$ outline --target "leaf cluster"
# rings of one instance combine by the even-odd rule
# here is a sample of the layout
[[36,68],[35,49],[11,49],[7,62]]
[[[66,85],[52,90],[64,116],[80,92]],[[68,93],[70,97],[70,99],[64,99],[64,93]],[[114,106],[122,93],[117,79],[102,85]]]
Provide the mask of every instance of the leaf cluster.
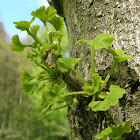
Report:
[[[91,49],[91,55],[92,77],[92,84],[87,83],[80,74],[76,71],[75,67],[82,58],[65,58],[67,57],[62,58],[62,49],[61,44],[63,24],[63,18],[56,15],[56,10],[51,7],[46,8],[43,6],[30,14],[34,17],[30,22],[26,21],[14,22],[19,30],[24,31],[34,39],[34,43],[31,45],[26,45],[21,43],[17,35],[13,36],[12,41],[11,50],[20,53],[27,47],[31,48],[27,55],[27,58],[34,62],[36,66],[40,67],[43,70],[32,77],[28,72],[22,72],[22,88],[23,92],[31,94],[35,93],[37,94],[42,93],[42,99],[40,102],[40,104],[45,111],[42,115],[47,112],[59,109],[69,105],[73,103],[73,100],[76,95],[80,94],[84,96],[92,96],[92,100],[87,107],[93,111],[106,111],[112,106],[116,105],[126,92],[125,89],[120,88],[119,86],[113,85],[110,86],[110,91],[108,92],[103,90],[106,84],[114,70],[121,62],[131,58],[130,54],[126,56],[122,50],[116,50],[112,48],[113,36],[109,34],[101,34],[97,35],[94,39],[90,40],[80,40],[76,43],[83,42],[88,43]],[[94,57],[94,50],[105,49],[107,52],[112,54],[114,59],[114,63],[110,71],[101,85],[102,78],[99,74],[95,72]],[[82,87],[83,91],[71,92],[71,90],[68,83],[68,79],[71,72],[72,72],[83,82],[84,86]],[[37,36],[37,34],[39,27],[38,25],[31,25],[35,18],[39,18],[43,22],[46,29],[47,35],[45,38],[45,43],[40,41]],[[49,31],[47,27],[47,22],[53,25],[56,30],[53,32]],[[65,105],[63,104],[65,101]]]
[[123,140],[125,139],[121,136],[125,133],[130,133],[132,131],[131,128],[131,122],[130,121],[128,122],[122,122],[122,124],[117,127],[113,125],[108,127],[99,134],[101,135],[96,136],[97,139],[101,139],[105,137],[108,137],[112,139],[113,140]]

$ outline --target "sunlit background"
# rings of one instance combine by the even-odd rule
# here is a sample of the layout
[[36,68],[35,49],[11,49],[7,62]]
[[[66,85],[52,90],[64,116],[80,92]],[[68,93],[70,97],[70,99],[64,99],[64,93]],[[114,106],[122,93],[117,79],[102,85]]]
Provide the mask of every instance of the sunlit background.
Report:
[[[31,12],[37,10],[40,6],[44,6],[48,7],[49,5],[46,0],[1,0],[0,3],[0,140],[68,140],[69,134],[69,127],[66,112],[67,112],[67,108],[62,109],[58,111],[47,113],[43,120],[39,120],[41,113],[40,101],[39,97],[23,94],[21,88],[21,80],[20,76],[22,71],[25,70],[29,71],[30,73],[34,73],[36,70],[33,65],[26,57],[26,51],[21,54],[17,54],[11,51],[10,50],[11,39],[13,35],[19,35],[20,40],[24,42],[32,42],[31,38],[23,31],[19,31],[12,22],[25,21],[30,21],[32,17]],[[65,28],[63,32],[64,36],[63,41],[63,46],[65,47],[64,51],[64,55],[68,54],[68,41],[67,32]],[[39,20],[35,20],[35,24],[39,24],[40,26],[39,37],[43,36],[44,32],[42,25],[43,25]]]
[[[4,28],[5,30],[9,35],[11,37],[16,34],[17,34],[21,37],[25,37],[25,32],[22,32],[16,29],[13,23],[14,22],[23,20],[28,21],[30,21],[32,17],[31,14],[32,11],[34,11],[39,8],[39,7],[44,5],[44,6],[48,7],[49,5],[47,1],[48,0],[1,0],[0,3],[0,21],[3,22]],[[35,24],[40,24],[42,23],[38,20],[36,20]]]

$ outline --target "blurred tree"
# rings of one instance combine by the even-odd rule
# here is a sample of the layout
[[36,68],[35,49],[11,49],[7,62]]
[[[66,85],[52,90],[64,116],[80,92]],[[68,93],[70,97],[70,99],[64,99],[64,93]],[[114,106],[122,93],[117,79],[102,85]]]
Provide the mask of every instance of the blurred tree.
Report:
[[6,41],[7,35],[4,29],[2,21],[0,21],[0,40]]

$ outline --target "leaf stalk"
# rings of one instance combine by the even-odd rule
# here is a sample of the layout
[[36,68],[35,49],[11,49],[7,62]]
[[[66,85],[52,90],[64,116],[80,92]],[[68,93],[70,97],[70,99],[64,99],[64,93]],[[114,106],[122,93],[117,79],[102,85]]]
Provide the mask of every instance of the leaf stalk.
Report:
[[117,67],[118,63],[114,63],[111,69],[105,79],[100,89],[101,92],[105,86],[111,75],[115,69]]

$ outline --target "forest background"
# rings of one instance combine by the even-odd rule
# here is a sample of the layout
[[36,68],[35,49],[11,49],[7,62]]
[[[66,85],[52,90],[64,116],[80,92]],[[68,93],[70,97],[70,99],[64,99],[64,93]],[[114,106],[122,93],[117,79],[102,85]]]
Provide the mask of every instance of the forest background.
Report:
[[[36,0],[36,4],[29,9],[26,4],[22,5],[22,2],[28,1],[22,0],[19,3],[19,7],[17,0],[12,0],[12,5],[8,4],[7,0],[3,1],[5,2],[0,2],[1,7],[0,8],[0,139],[3,140],[13,140],[11,139],[18,140],[67,140],[69,135],[69,127],[67,118],[66,113],[66,108],[53,112],[48,113],[42,120],[38,120],[41,114],[41,108],[39,104],[39,100],[32,96],[23,94],[21,88],[21,80],[20,76],[23,69],[32,72],[30,73],[35,73],[40,70],[32,65],[34,64],[28,62],[25,53],[17,55],[16,53],[10,51],[11,37],[15,33],[17,33],[22,41],[28,43],[32,43],[32,39],[23,33],[17,31],[12,22],[17,21],[30,19],[31,18],[25,15],[30,15],[31,11],[43,5],[49,6],[44,0]],[[63,41],[65,45],[65,50],[64,55],[68,54],[68,41],[67,32],[65,28],[63,32],[64,36]],[[40,39],[45,33],[42,27],[39,32]],[[22,8],[20,11],[20,16],[14,7]],[[27,2],[29,3],[34,2],[31,0]],[[35,71],[31,71],[32,68]],[[26,13],[23,11],[26,10]],[[12,11],[10,14],[10,10]],[[35,22],[38,23],[38,21]]]

